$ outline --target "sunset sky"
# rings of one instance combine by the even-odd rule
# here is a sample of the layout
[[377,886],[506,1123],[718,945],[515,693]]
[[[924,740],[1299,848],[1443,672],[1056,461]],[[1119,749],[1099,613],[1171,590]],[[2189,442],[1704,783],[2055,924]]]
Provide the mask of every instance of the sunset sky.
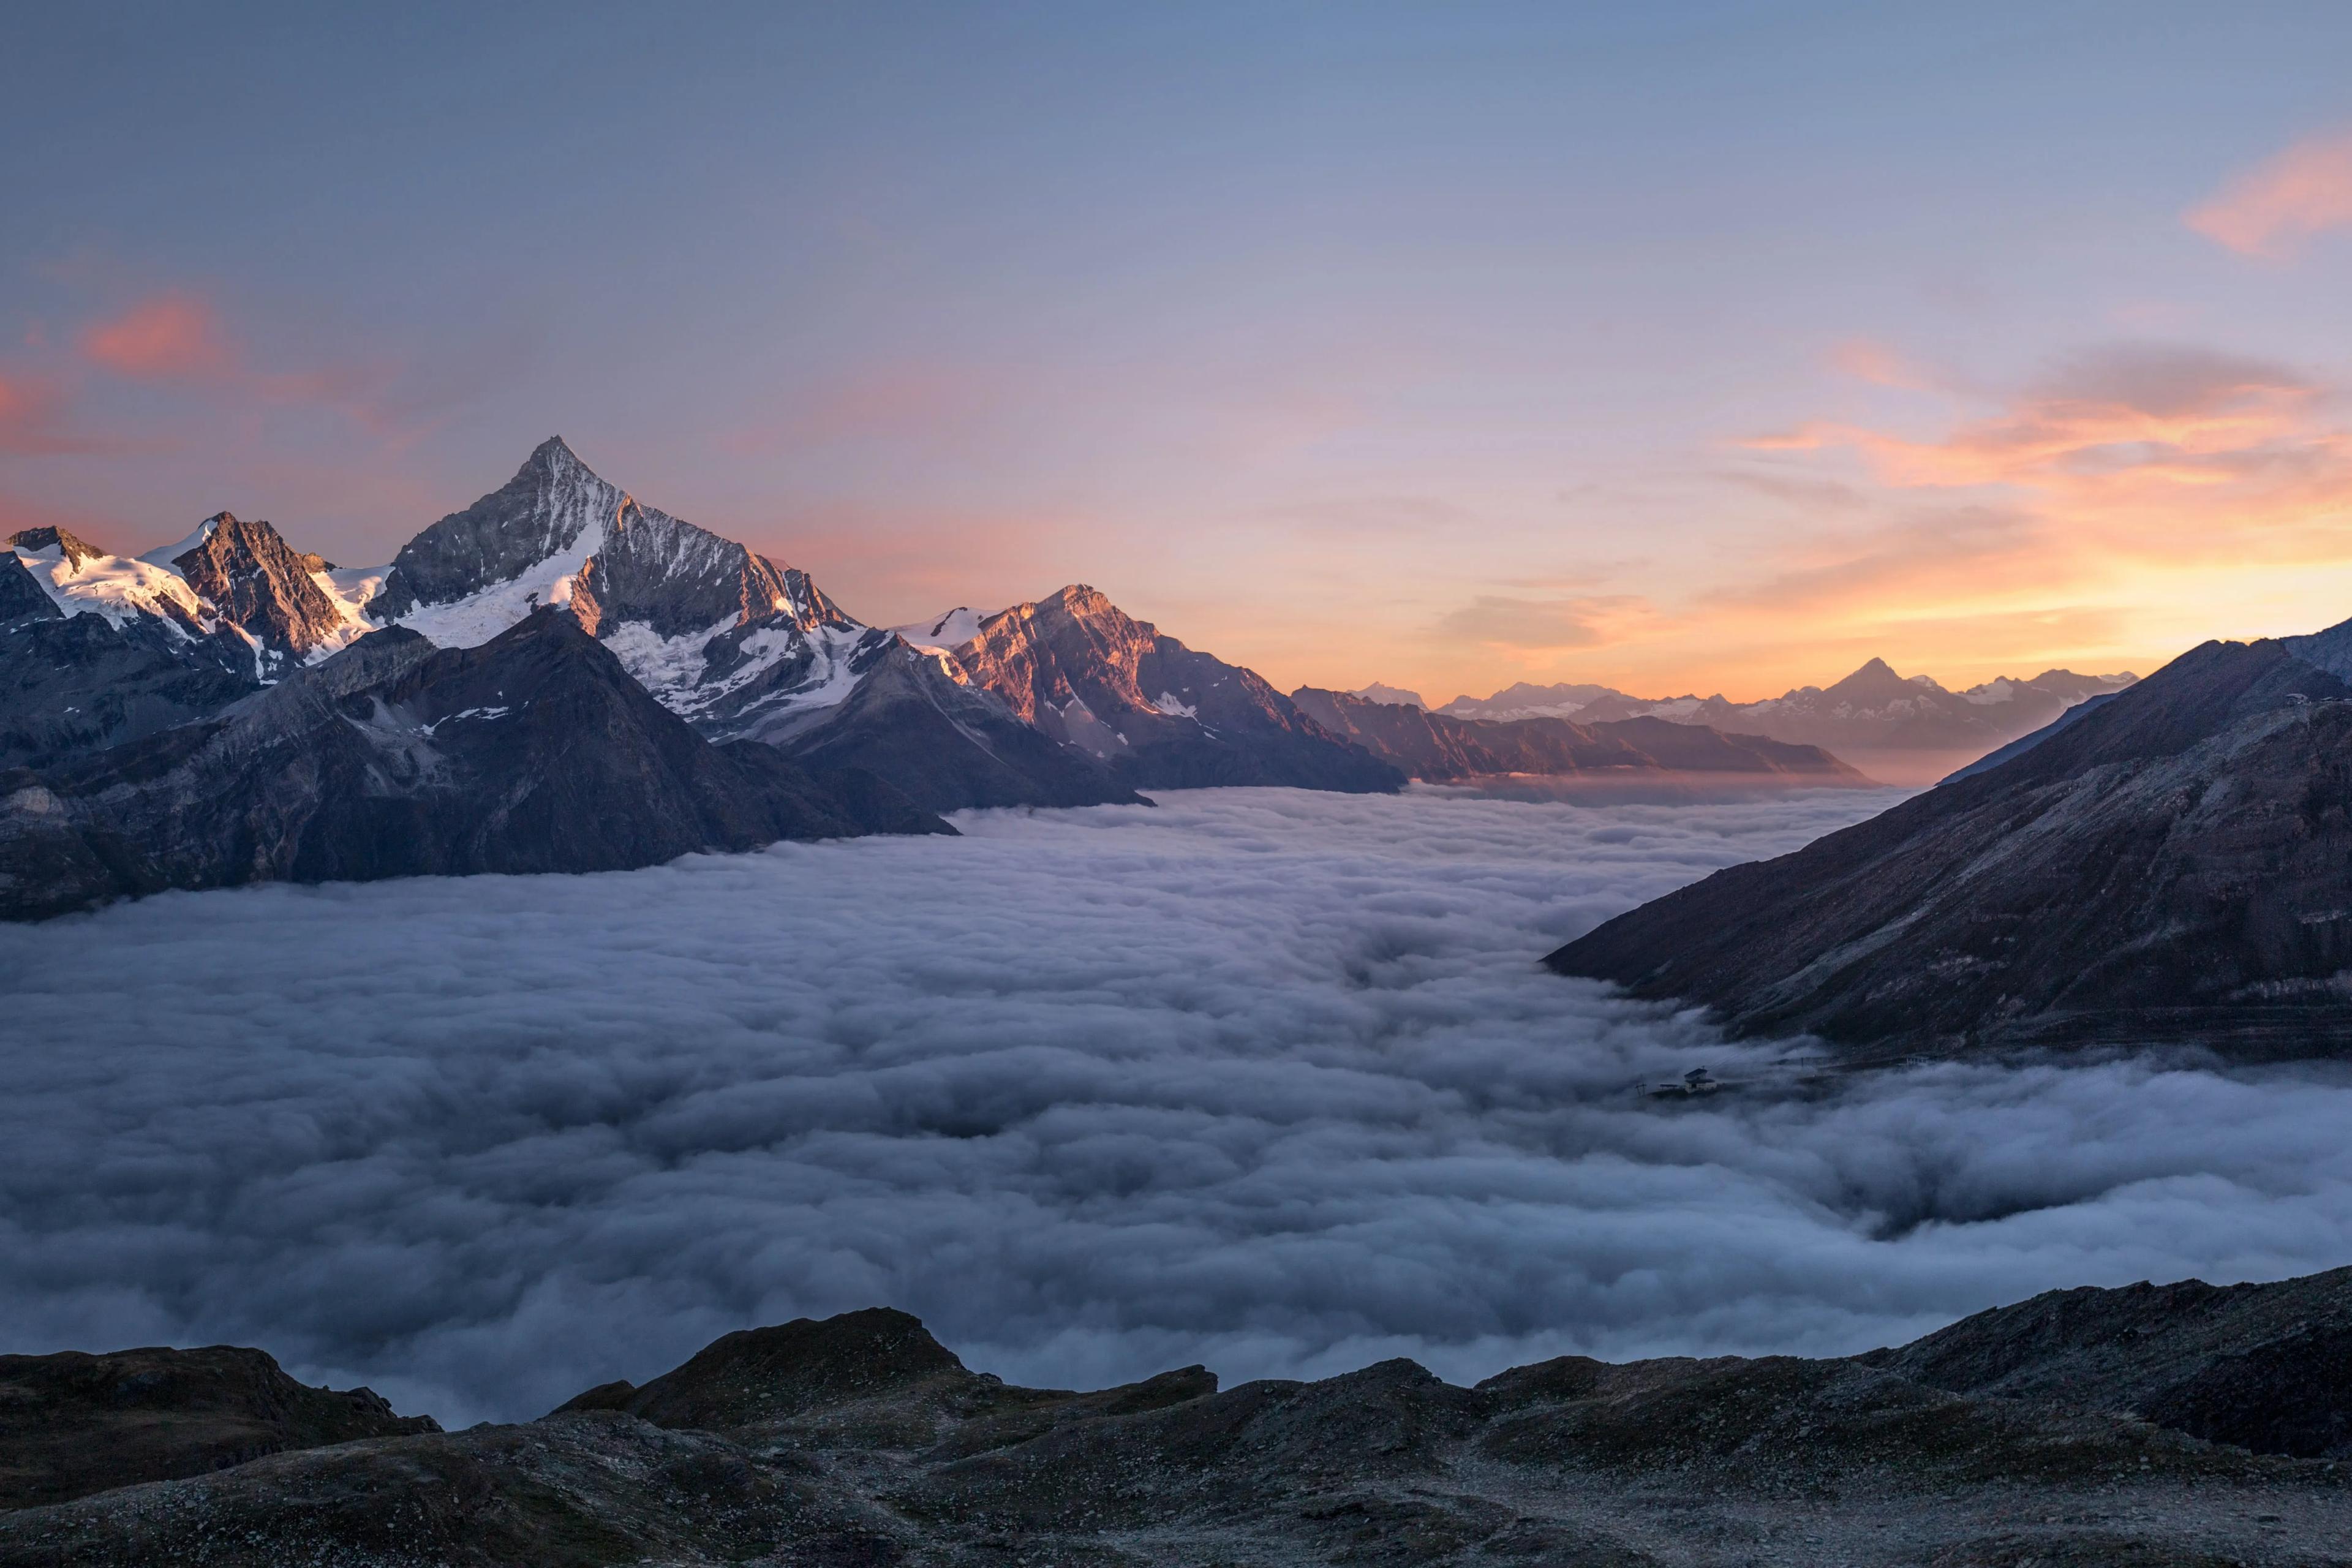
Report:
[[468,6],[53,6],[16,14],[0,67],[0,523],[62,522],[120,552],[152,548],[226,507],[350,565],[384,560],[415,530],[498,485],[550,433],[645,500],[805,567],[854,614],[881,624],[1035,597],[1074,580],[1279,684],[1410,685],[1437,700],[1529,679],[1752,698],[1838,677],[1872,654],[1955,684],[2048,668],[2146,670],[2202,638],[2311,631],[2352,611],[2352,6],[2039,3],[2020,5]]

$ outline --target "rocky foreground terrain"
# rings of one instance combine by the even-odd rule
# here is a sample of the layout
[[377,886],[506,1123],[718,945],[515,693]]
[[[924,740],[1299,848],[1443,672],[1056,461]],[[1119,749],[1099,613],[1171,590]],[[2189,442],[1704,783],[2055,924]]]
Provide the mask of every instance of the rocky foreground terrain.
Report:
[[743,1563],[811,1564],[1517,1564],[1611,1568],[1707,1564],[2192,1565],[2352,1563],[2352,1268],[2274,1285],[2063,1290],[1971,1318],[1908,1346],[1846,1360],[1663,1360],[1621,1365],[1562,1357],[1458,1388],[1402,1360],[1316,1383],[1257,1382],[1225,1390],[1200,1366],[1091,1394],[1020,1388],[967,1368],[908,1315],[880,1309],[730,1334],[652,1383],[604,1384],[535,1422],[442,1434],[394,1415],[371,1394],[302,1389],[257,1352],[219,1349],[1,1359],[0,1564],[563,1564]]

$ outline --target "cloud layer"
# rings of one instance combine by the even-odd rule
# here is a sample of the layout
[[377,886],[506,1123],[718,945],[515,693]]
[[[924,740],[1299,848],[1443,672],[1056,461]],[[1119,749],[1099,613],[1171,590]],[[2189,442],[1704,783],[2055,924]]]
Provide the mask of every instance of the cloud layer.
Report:
[[[0,1112],[0,1349],[226,1341],[266,1345],[307,1378],[365,1383],[448,1422],[532,1415],[594,1382],[659,1373],[727,1329],[884,1302],[916,1310],[972,1364],[1024,1382],[1089,1386],[1198,1359],[1228,1376],[1324,1373],[1402,1352],[1461,1379],[1555,1352],[1856,1351],[2052,1285],[2278,1276],[2352,1259],[2352,1081],[2306,1074],[2229,1078],[2190,1068],[1937,1068],[1823,1085],[1675,1017],[1538,971],[1538,954],[1628,904],[1732,861],[1781,852],[1885,802],[1846,793],[1688,807],[1545,805],[1426,791],[1391,800],[1246,790],[1171,795],[1160,808],[972,816],[962,840],[798,846],[631,874],[179,894],[0,936],[10,1088]],[[1748,1087],[1699,1107],[1658,1109],[1626,1086],[1702,1063]]]

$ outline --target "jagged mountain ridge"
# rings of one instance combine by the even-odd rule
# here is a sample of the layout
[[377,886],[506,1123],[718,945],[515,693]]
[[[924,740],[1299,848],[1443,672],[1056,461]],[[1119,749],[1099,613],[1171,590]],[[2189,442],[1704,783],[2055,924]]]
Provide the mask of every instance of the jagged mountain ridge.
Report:
[[2296,656],[2294,641],[2204,644],[1997,766],[1959,777],[1785,858],[1731,868],[1618,917],[1547,958],[1558,972],[1618,982],[1637,996],[1703,1002],[1735,1034],[1813,1034],[1855,1052],[2185,1042],[2246,1058],[2336,1056],[2352,1048],[2352,917],[2346,869],[2352,855],[2352,685]]
[[478,648],[437,649],[419,633],[388,628],[200,721],[51,768],[0,773],[0,918],[37,919],[170,888],[202,889],[268,881],[368,880],[394,876],[625,869],[660,863],[696,850],[751,848],[779,839],[950,830],[870,775],[814,776],[764,745],[714,745],[657,702],[570,615],[544,608]]
[[1290,695],[1295,705],[1333,732],[1349,738],[1415,778],[1430,782],[1454,782],[1517,773],[1562,777],[1685,773],[1840,786],[1863,786],[1872,783],[1863,773],[1821,749],[1643,717],[1587,724],[1553,717],[1496,721],[1464,720],[1410,705],[1376,701],[1362,696],[1303,687]]
[[[1008,1384],[968,1367],[916,1318],[887,1308],[736,1331],[643,1385],[615,1380],[588,1391],[538,1421],[456,1433],[396,1428],[382,1402],[293,1385],[257,1352],[209,1349],[0,1361],[0,1377],[52,1392],[38,1409],[0,1401],[0,1440],[30,1426],[44,1473],[0,1495],[0,1564],[1510,1563],[1704,1568],[1768,1561],[2141,1565],[2340,1562],[2352,1550],[2352,1376],[2339,1348],[2352,1321],[2352,1269],[2272,1284],[2055,1291],[1964,1320],[1909,1345],[1842,1360],[1682,1358],[1611,1364],[1579,1355],[1451,1385],[1409,1360],[1310,1382],[1261,1380],[1228,1389],[1205,1367],[1082,1394]],[[122,1423],[109,1391],[130,1365],[183,1399],[206,1419],[176,1426],[171,1392],[147,1394],[152,1437],[127,1452],[106,1445]],[[283,1451],[202,1475],[219,1452],[218,1411]],[[221,1389],[224,1369],[267,1383],[271,1404],[257,1413],[251,1392]]]
[[972,683],[1000,698],[1014,714],[1055,739],[1099,759],[1120,779],[1139,788],[1273,784],[1354,792],[1392,792],[1405,782],[1400,772],[1348,740],[1327,731],[1252,670],[1223,662],[1127,616],[1097,590],[1075,584],[1041,601],[1017,605],[987,618],[952,654]]

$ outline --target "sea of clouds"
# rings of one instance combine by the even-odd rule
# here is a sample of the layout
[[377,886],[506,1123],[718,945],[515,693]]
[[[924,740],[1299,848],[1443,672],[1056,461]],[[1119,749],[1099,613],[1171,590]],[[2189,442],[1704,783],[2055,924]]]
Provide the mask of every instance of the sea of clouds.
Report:
[[[1146,808],[966,815],[965,837],[796,846],[595,878],[493,878],[172,895],[0,935],[0,1351],[224,1342],[263,1345],[306,1380],[365,1384],[449,1424],[532,1416],[593,1383],[657,1374],[726,1330],[881,1303],[916,1311],[970,1364],[1025,1383],[1090,1387],[1198,1361],[1226,1376],[1318,1375],[1405,1353],[1459,1381],[1556,1353],[1844,1352],[1908,1339],[1969,1311],[2059,1285],[2279,1277],[2352,1262],[2352,1077],[2319,1068],[2225,1073],[2185,1062],[1931,1068],[1829,1078],[1786,1066],[1790,1047],[1726,1047],[1695,1019],[1541,972],[1538,955],[1614,912],[1727,863],[1787,851],[1894,798],[1843,791],[1711,805],[1592,806],[1421,790],[1397,799],[1244,790],[1174,794]],[[1702,1103],[1660,1104],[1629,1086],[1703,1065],[1742,1087]]]

